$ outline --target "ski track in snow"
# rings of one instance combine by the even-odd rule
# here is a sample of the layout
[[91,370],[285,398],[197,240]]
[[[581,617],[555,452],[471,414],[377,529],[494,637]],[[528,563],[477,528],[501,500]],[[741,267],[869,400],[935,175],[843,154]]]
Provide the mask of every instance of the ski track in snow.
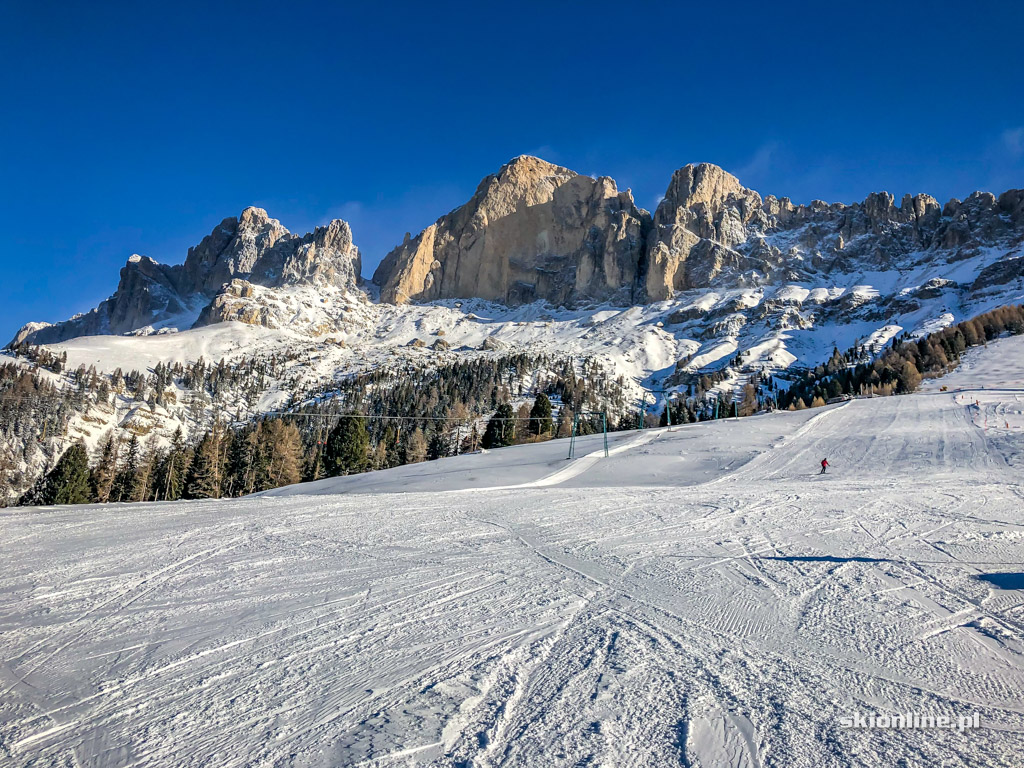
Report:
[[[855,401],[822,409],[610,436],[611,458],[604,459],[600,435],[580,438],[577,461],[566,462],[567,441],[519,447],[301,486],[232,501],[11,510],[0,515],[0,692],[0,764],[15,766],[598,766],[688,766],[740,768],[868,765],[1019,766],[1024,749],[1024,589],[998,588],[979,577],[1024,571],[1024,337],[972,352],[961,369],[914,396]],[[981,715],[980,730],[843,730],[838,718],[858,712]],[[823,455],[834,467],[824,478],[816,473]]]

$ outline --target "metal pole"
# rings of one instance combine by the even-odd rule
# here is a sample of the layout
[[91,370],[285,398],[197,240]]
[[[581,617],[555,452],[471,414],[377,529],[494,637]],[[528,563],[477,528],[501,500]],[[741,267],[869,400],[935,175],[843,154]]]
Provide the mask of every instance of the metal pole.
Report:
[[574,450],[577,431],[578,416],[578,412],[574,412],[572,425],[568,459],[574,459]]
[[602,410],[602,425],[604,437],[604,454],[606,458],[609,457],[608,441],[607,430],[607,423],[606,412]]

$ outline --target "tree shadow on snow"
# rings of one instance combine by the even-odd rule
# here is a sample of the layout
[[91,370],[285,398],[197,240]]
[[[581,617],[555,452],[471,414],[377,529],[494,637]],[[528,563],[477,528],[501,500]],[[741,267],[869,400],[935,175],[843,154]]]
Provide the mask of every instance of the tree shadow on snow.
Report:
[[989,583],[1000,589],[1011,590],[1017,590],[1024,589],[1024,573],[993,573],[979,575],[978,579]]
[[772,560],[790,562],[818,562],[841,563],[853,562],[872,563],[892,562],[891,559],[863,557],[842,557],[826,555],[819,556],[761,556],[755,559],[764,560]]

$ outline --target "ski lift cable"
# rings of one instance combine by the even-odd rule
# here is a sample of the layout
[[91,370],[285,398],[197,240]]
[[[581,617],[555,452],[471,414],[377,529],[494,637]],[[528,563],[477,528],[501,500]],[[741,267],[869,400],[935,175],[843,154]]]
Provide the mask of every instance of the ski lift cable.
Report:
[[[370,414],[350,413],[328,413],[281,411],[269,411],[262,414],[268,416],[302,416],[314,418],[333,419],[343,417],[370,420],[405,420],[465,422],[483,419],[502,421],[545,421],[552,417],[506,417],[486,416],[448,417],[413,415]],[[576,413],[581,416],[600,416],[605,412],[599,411],[581,411]]]

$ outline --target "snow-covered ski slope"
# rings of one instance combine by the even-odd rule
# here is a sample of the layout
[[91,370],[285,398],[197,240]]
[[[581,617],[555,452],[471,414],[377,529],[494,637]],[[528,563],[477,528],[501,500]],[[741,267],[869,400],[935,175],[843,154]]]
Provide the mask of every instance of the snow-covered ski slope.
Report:
[[[1024,337],[972,352],[962,369],[917,395],[852,402],[810,411],[611,436],[612,457],[604,458],[599,436],[584,438],[576,462],[565,461],[566,442],[511,448],[229,501],[9,511],[0,516],[0,764],[16,766],[407,766],[894,766],[1021,766],[1024,740]],[[841,717],[896,713],[980,718],[980,729],[846,729]],[[832,475],[816,474],[822,457],[834,464]]]

